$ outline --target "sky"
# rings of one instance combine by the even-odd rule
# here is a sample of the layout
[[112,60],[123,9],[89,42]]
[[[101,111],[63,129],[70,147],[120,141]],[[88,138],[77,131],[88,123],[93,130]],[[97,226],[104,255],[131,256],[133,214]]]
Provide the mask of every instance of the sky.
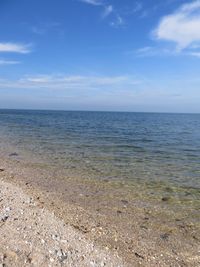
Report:
[[178,0],[43,0],[0,0],[0,108],[44,109],[75,110],[135,111],[140,112],[200,112],[200,0],[188,1]]

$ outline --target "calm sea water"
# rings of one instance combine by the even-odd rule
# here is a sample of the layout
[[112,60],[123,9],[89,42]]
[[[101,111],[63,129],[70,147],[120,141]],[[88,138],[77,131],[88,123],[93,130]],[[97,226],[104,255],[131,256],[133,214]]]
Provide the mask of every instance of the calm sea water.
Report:
[[8,147],[12,145],[13,152],[17,152],[20,156],[27,152],[34,156],[40,161],[44,160],[50,164],[76,172],[81,172],[97,179],[113,179],[123,181],[152,182],[150,183],[158,182],[171,183],[176,186],[200,189],[200,114],[169,114],[135,113],[99,112],[36,111],[12,110],[0,110],[0,149],[5,152]]

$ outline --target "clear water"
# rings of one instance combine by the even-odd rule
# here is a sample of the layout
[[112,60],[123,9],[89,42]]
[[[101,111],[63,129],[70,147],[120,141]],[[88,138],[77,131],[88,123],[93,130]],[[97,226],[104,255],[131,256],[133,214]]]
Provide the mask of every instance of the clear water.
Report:
[[0,141],[1,151],[10,145],[15,148],[15,152],[22,153],[29,152],[33,155],[40,161],[44,160],[50,164],[66,169],[84,173],[95,179],[109,179],[118,180],[126,182],[133,181],[145,183],[156,183],[160,182],[169,183],[179,187],[200,189],[200,114],[169,114],[135,113],[96,112],[45,111],[0,110]]

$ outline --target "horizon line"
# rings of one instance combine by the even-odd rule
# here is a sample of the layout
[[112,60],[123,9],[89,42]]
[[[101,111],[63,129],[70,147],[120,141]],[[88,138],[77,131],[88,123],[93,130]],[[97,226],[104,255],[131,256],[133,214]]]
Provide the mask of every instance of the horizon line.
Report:
[[38,111],[63,112],[93,112],[116,113],[141,113],[158,114],[194,114],[199,115],[200,113],[200,112],[179,112],[161,111],[128,111],[110,110],[82,110],[77,109],[71,110],[72,109],[67,110],[63,109],[45,109],[27,108],[1,108],[0,106],[0,111],[4,110],[17,111]]

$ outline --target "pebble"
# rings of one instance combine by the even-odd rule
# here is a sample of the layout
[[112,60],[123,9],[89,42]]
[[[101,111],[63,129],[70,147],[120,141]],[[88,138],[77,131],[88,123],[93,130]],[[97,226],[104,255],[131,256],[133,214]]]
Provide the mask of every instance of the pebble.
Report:
[[57,235],[52,235],[52,239],[55,240],[59,241],[60,239],[61,238]]
[[68,243],[68,240],[61,240],[61,243]]
[[62,251],[64,250],[61,249],[59,249],[55,251],[56,254],[59,259],[60,262],[62,262],[67,259],[69,255],[67,255],[69,254]]
[[160,237],[160,238],[164,240],[168,240],[170,235],[167,233],[163,233],[165,234],[161,234]]
[[90,261],[90,265],[93,266],[95,265],[95,262],[94,261]]
[[134,253],[136,257],[144,259],[144,256],[141,255],[136,252]]
[[56,252],[56,253],[58,257],[62,257],[63,253],[61,249]]
[[18,156],[18,153],[14,152],[15,153],[10,153],[9,155],[10,157],[14,156]]
[[128,204],[128,201],[127,200],[123,200],[122,198],[121,202],[126,205]]
[[32,198],[28,198],[28,200],[26,202],[27,204],[35,206],[37,204],[33,201],[35,200],[31,197]]
[[12,208],[8,207],[6,208],[5,209],[6,213],[7,212],[11,211],[11,209]]
[[162,200],[163,201],[165,202],[170,200],[170,197],[163,197]]
[[2,222],[4,222],[10,217],[8,215],[4,215],[1,219]]

